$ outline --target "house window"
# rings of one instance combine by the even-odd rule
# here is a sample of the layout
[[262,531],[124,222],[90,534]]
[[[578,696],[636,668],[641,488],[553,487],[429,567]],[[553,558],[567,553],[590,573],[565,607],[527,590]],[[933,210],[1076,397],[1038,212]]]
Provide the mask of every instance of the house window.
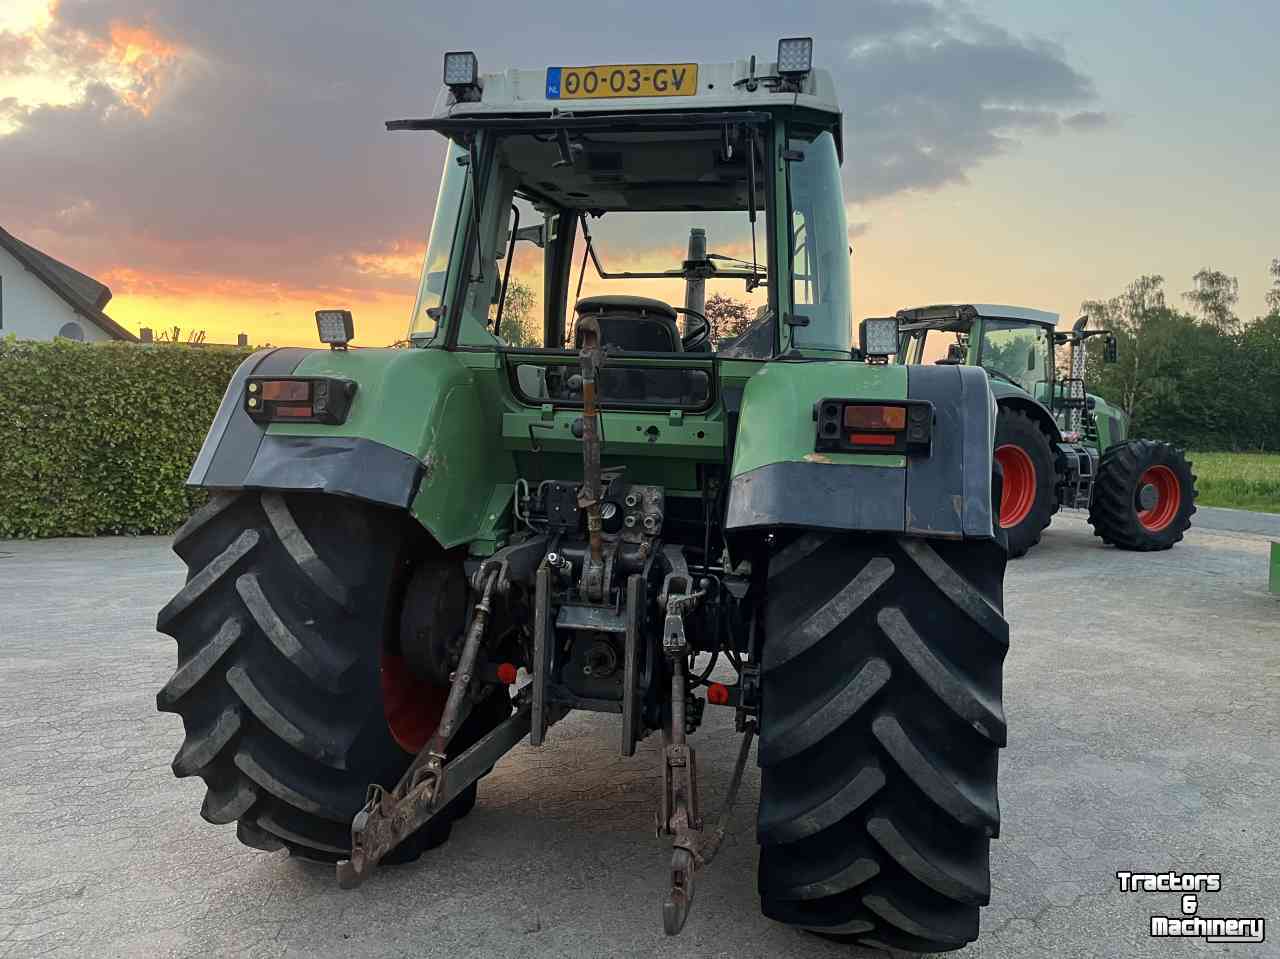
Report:
[[82,341],[85,339],[84,332],[80,325],[76,322],[72,321],[65,324],[61,327],[57,335],[61,337],[77,341]]

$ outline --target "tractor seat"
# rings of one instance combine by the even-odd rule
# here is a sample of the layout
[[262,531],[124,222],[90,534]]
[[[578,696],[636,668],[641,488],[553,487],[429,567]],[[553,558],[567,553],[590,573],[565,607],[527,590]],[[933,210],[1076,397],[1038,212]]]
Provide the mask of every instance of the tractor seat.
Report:
[[[674,311],[666,302],[644,297],[620,295],[599,295],[578,300],[576,311],[579,318],[589,315],[595,316],[600,327],[602,346],[612,346],[621,351],[670,353],[683,351]],[[581,331],[575,329],[575,348],[581,348]]]

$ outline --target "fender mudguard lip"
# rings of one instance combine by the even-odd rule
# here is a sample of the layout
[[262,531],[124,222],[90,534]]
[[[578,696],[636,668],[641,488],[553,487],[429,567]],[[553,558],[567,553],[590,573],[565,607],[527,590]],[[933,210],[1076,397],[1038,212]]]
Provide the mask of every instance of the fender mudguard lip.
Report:
[[789,461],[767,464],[732,478],[726,520],[726,532],[783,527],[902,533],[907,535],[951,539],[996,539],[997,533],[990,497],[996,406],[985,371],[973,366],[910,366],[907,398],[931,401],[936,409],[932,448],[929,456],[909,456],[905,468]]
[[904,532],[904,504],[906,493],[906,470],[901,468],[786,461],[764,465],[734,477],[730,486],[726,525],[727,531],[742,531],[754,528],[790,527],[897,532]]
[[244,383],[250,375],[291,375],[311,350],[303,348],[280,348],[258,351],[246,359],[235,371],[186,483],[190,486],[224,490],[253,489],[324,492],[407,509],[416,495],[425,469],[417,458],[379,442],[363,438],[326,435],[294,436],[269,434],[265,425],[252,421],[240,405]]
[[312,491],[352,497],[408,510],[417,493],[424,471],[422,463],[412,456],[376,441],[355,437],[315,436],[267,436],[263,440],[248,471],[239,486],[246,489],[266,489],[286,491]]

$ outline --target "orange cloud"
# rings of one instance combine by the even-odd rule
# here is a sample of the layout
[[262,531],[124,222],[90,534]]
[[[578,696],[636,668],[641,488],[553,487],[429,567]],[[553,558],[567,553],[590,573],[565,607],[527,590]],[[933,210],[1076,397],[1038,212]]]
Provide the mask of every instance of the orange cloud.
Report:
[[357,345],[386,346],[404,337],[413,302],[413,287],[394,292],[338,287],[319,288],[249,280],[240,277],[150,273],[119,267],[98,275],[114,292],[107,311],[116,321],[135,331],[145,326],[157,331],[180,327],[182,340],[194,332],[203,331],[208,342],[234,343],[239,332],[247,334],[250,344],[315,345],[314,310],[328,307],[352,309],[356,321]]
[[377,252],[354,252],[348,256],[349,263],[359,274],[382,279],[406,279],[416,282],[421,269],[424,252],[424,244],[393,243],[389,250]]
[[105,46],[103,60],[120,72],[126,79],[125,85],[118,91],[125,102],[145,116],[150,115],[154,102],[183,50],[178,44],[164,40],[144,27],[113,21],[109,29],[109,41]]
[[12,128],[20,123],[23,115],[17,108],[72,103],[82,98],[91,83],[108,86],[124,105],[146,116],[150,114],[188,48],[175,41],[162,37],[144,25],[118,20],[110,21],[105,37],[68,26],[59,20],[56,1],[39,10],[33,5],[16,21],[17,29],[0,30],[0,73],[11,74],[6,86],[13,102],[4,127]]

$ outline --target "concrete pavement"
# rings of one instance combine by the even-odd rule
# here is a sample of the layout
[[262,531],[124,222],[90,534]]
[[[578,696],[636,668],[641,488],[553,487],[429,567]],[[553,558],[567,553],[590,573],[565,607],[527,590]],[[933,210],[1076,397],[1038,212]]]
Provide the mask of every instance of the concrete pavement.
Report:
[[[384,870],[358,892],[339,891],[330,871],[238,846],[231,827],[211,827],[198,817],[203,784],[173,779],[168,765],[183,736],[178,718],[154,711],[154,694],[173,671],[173,643],[153,631],[155,612],[182,583],[182,569],[161,538],[0,542],[0,909],[0,956],[613,956],[871,956],[774,925],[759,916],[754,886],[753,818],[759,771],[750,765],[733,833],[711,871],[700,876],[692,916],[681,938],[663,938],[659,909],[669,848],[651,836],[657,753],[651,738],[631,762],[616,758],[613,717],[572,716],[553,729],[545,750],[517,747],[482,784],[479,805],[444,848],[409,866]],[[1141,555],[1104,548],[1077,514],[1062,513],[1031,555],[1010,565],[1006,606],[1014,635],[1004,678],[1010,742],[1001,759],[1002,837],[993,844],[993,894],[971,957],[1280,955],[1280,599],[1266,594],[1266,538],[1199,525],[1171,552]],[[1223,891],[1202,896],[1202,916],[1264,916],[1271,926],[1263,946],[1219,946],[1154,941],[1146,934],[1149,914],[1178,915],[1178,894],[1121,894],[1115,872],[1169,869],[1222,872]],[[737,741],[727,711],[713,710],[695,740],[701,761],[704,807],[715,811],[727,785]]]

